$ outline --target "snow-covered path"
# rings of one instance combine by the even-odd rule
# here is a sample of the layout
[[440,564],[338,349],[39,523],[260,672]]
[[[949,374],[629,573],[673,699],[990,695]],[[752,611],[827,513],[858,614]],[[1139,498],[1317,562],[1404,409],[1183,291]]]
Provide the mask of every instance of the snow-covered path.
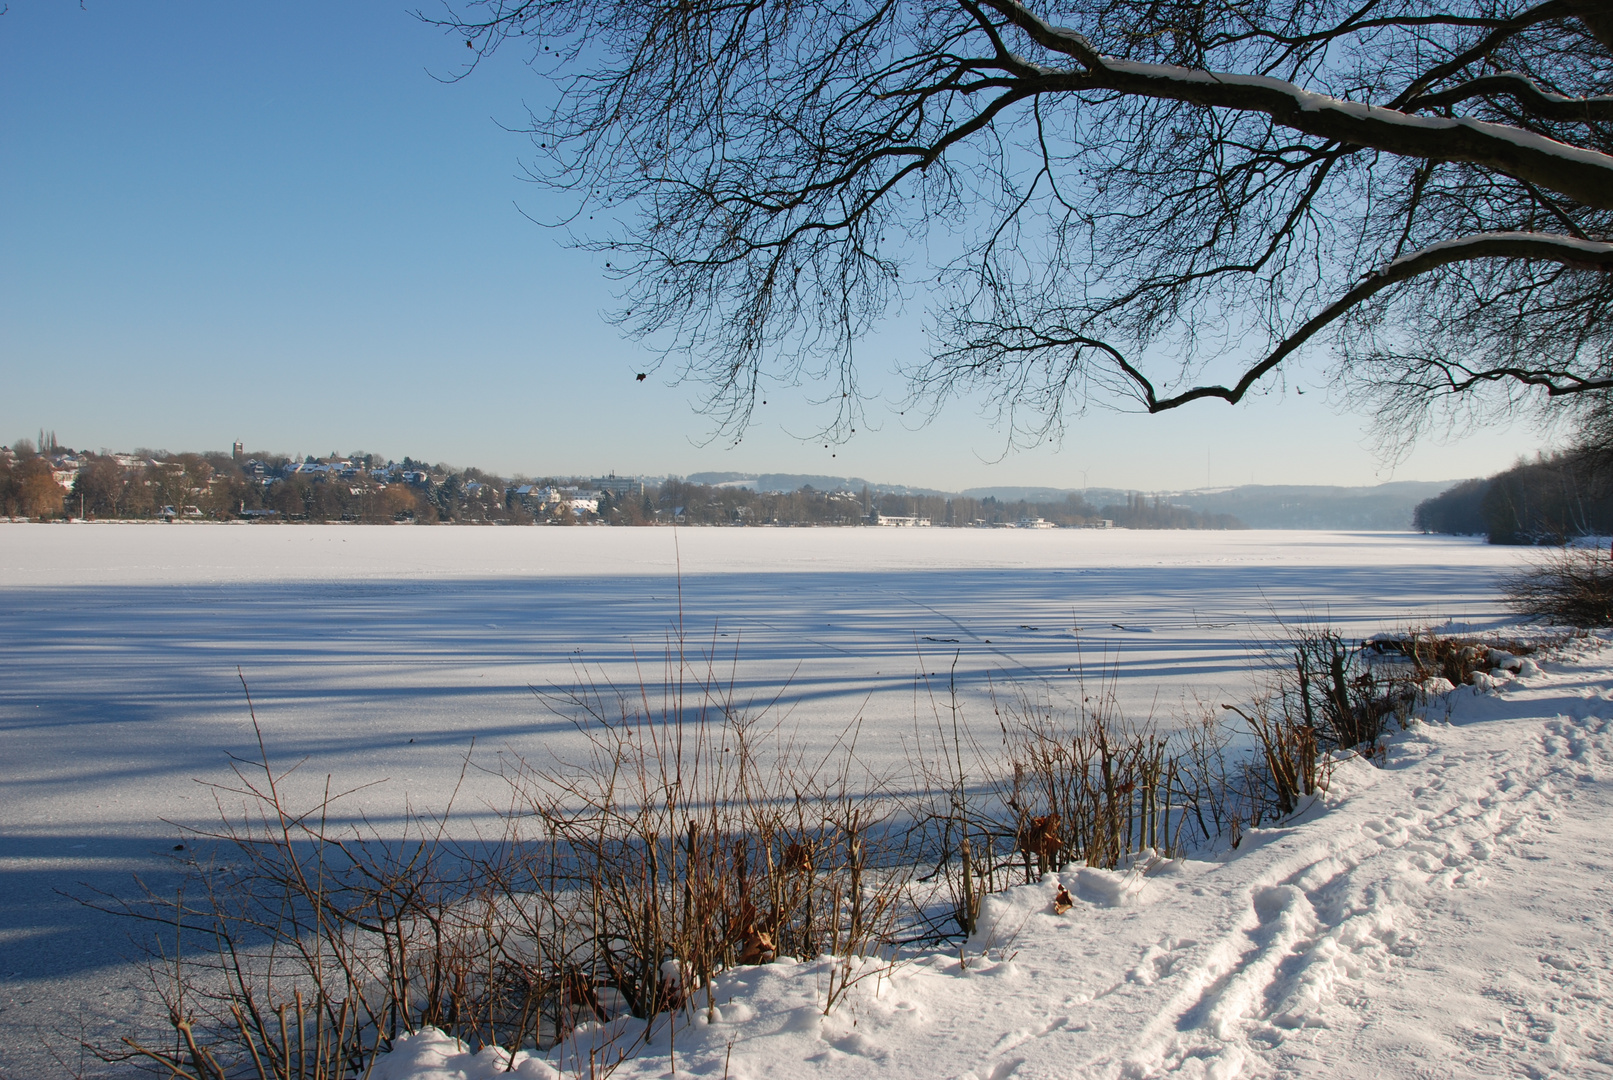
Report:
[[[1079,902],[1063,917],[1051,913],[1052,879],[993,898],[963,972],[958,955],[935,955],[903,967],[823,1017],[821,966],[783,964],[740,971],[721,983],[719,1020],[699,1018],[670,1044],[663,1030],[618,1077],[666,1077],[675,1054],[677,1075],[747,1077],[873,1077],[990,1080],[1085,1077],[1378,1076],[1613,1076],[1613,692],[1608,653],[1590,643],[1498,693],[1455,692],[1448,722],[1441,714],[1392,741],[1385,769],[1345,762],[1325,799],[1280,828],[1254,831],[1231,858],[1161,862],[1120,875],[1080,868],[1061,875]],[[474,1061],[426,1035],[381,1064],[382,1080],[481,1076],[492,1055]],[[548,1063],[530,1060],[517,1075],[552,1077]]]
[[[1560,713],[1514,734],[1503,719],[1451,733],[1472,742],[1458,753],[1454,743],[1431,757],[1427,787],[1450,808],[1433,822],[1431,841],[1444,844],[1444,859],[1456,870],[1449,887],[1423,887],[1415,896],[1414,936],[1404,958],[1371,985],[1371,1004],[1350,1028],[1341,1022],[1330,1067],[1314,1069],[1316,1075],[1354,1076],[1344,1058],[1369,1053],[1392,1075],[1406,1075],[1437,1062],[1446,1076],[1530,1075],[1613,1076],[1613,740],[1609,687],[1604,678],[1553,701],[1537,691],[1516,692],[1512,704],[1526,708],[1531,698]],[[1437,872],[1431,884],[1446,885]]]
[[[1365,1070],[1406,1077],[1436,1069],[1444,1075],[1613,1075],[1613,1020],[1605,990],[1613,964],[1613,838],[1613,734],[1605,672],[1595,669],[1536,690],[1512,689],[1503,701],[1460,690],[1455,725],[1430,724],[1398,741],[1385,771],[1357,765],[1340,774],[1332,797],[1344,800],[1314,820],[1282,830],[1247,854],[1209,872],[1184,875],[1173,891],[1210,889],[1221,912],[1184,899],[1171,903],[1209,928],[1207,945],[1187,950],[1177,934],[1147,960],[1168,966],[1177,988],[1123,1060],[1133,1074],[1210,1071],[1212,1062],[1258,1074],[1361,1076]],[[1217,890],[1212,881],[1228,873],[1238,884]],[[1057,1067],[1024,1075],[1057,1075]]]

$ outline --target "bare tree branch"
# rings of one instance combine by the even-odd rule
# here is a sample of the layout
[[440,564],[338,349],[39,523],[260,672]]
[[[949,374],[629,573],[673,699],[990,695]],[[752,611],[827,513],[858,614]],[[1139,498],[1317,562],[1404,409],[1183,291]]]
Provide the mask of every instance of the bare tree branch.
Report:
[[1444,91],[1415,98],[1408,105],[1420,111],[1444,109],[1477,98],[1487,98],[1505,95],[1512,98],[1533,116],[1551,120],[1597,122],[1613,122],[1613,97],[1575,98],[1543,91],[1531,80],[1516,72],[1504,72],[1473,79]]
[[1085,69],[1079,73],[1046,72],[1042,80],[1048,92],[1075,92],[1104,89],[1131,95],[1265,114],[1292,130],[1407,157],[1476,164],[1560,192],[1588,206],[1613,210],[1613,157],[1508,126],[1466,118],[1428,117],[1310,92],[1284,80],[1261,76],[1128,61],[1103,56],[1079,33],[1049,25],[1012,0],[984,0],[1043,46],[1076,59]]
[[740,438],[766,385],[811,383],[831,414],[823,434],[847,438],[860,414],[857,344],[893,304],[924,297],[934,347],[907,371],[915,395],[931,408],[962,395],[995,407],[1011,442],[1054,437],[1089,401],[1114,399],[1159,412],[1200,400],[1242,401],[1316,354],[1333,358],[1324,376],[1345,395],[1407,425],[1454,395],[1501,394],[1499,408],[1602,390],[1613,376],[1613,284],[1604,250],[1613,239],[1613,17],[1604,0],[1462,0],[1433,9],[1419,0],[509,0],[469,0],[439,24],[474,64],[510,42],[526,48],[550,95],[532,114],[533,178],[577,199],[571,227],[624,288],[617,323],[672,358],[701,389],[718,431]]
[[[1613,244],[1534,234],[1483,234],[1440,243],[1395,260],[1371,275],[1305,323],[1260,362],[1250,367],[1232,387],[1202,386],[1161,399],[1148,379],[1116,353],[1116,361],[1137,385],[1148,411],[1155,414],[1206,398],[1218,398],[1231,403],[1239,402],[1256,382],[1323,329],[1386,288],[1453,263],[1492,258],[1547,261],[1578,268],[1613,272]],[[1586,378],[1568,371],[1506,367],[1472,373],[1470,378],[1452,382],[1452,390],[1466,390],[1480,382],[1509,378],[1546,389],[1552,396],[1613,387],[1613,377]]]

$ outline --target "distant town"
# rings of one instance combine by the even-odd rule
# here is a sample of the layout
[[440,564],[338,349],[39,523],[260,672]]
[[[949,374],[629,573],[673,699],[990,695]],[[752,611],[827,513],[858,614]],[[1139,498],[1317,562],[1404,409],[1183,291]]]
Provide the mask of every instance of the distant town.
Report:
[[651,526],[655,525],[1063,528],[1236,529],[1244,526],[1234,515],[1199,511],[1158,496],[1123,493],[1097,505],[1075,491],[1054,499],[980,497],[881,490],[865,483],[805,482],[788,491],[760,490],[735,479],[706,483],[672,477],[590,476],[501,477],[485,471],[363,453],[296,458],[234,445],[230,452],[92,452],[61,445],[53,433],[41,432],[38,441],[26,438],[0,450],[0,516],[33,520],[229,521],[313,523]]

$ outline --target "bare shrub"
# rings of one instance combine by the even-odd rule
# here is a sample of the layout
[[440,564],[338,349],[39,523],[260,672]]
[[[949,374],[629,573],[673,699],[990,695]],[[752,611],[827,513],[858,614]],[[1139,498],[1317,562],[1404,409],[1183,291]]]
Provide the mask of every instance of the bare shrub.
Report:
[[1325,628],[1297,634],[1293,641],[1293,680],[1282,680],[1280,696],[1285,722],[1296,731],[1309,728],[1309,736],[1324,745],[1343,750],[1375,745],[1387,728],[1388,720],[1393,714],[1400,689],[1362,660],[1359,649],[1350,647],[1337,632]]
[[1410,666],[1410,675],[1400,681],[1421,683],[1431,679],[1444,679],[1454,686],[1471,684],[1476,674],[1493,670],[1492,655],[1499,651],[1515,657],[1523,657],[1561,646],[1573,635],[1537,637],[1528,641],[1495,635],[1476,636],[1442,633],[1430,628],[1414,628],[1401,634],[1382,635],[1362,644],[1363,654],[1370,659],[1376,657],[1397,658]]
[[1006,707],[1005,741],[1010,772],[1002,800],[1013,814],[1015,850],[1024,858],[1028,881],[1033,860],[1039,873],[1055,868],[1055,862],[1117,867],[1125,856],[1146,849],[1174,851],[1181,818],[1173,804],[1178,794],[1178,762],[1169,740],[1157,734],[1151,723],[1134,723],[1123,716],[1109,687],[1093,702],[1087,694],[1068,715],[1050,707],[1046,699],[1034,700],[1024,697]]
[[[1423,684],[1432,677],[1461,675],[1488,656],[1488,650],[1464,639],[1448,638],[1425,628],[1351,644],[1330,627],[1296,628],[1272,650],[1284,659],[1271,666],[1266,690],[1247,711],[1226,707],[1241,716],[1264,749],[1282,749],[1279,760],[1310,753],[1302,748],[1313,743],[1317,752],[1360,750],[1371,752],[1396,718],[1404,721],[1421,701]],[[1452,677],[1453,686],[1465,680]]]
[[1541,557],[1532,565],[1504,579],[1501,588],[1509,606],[1521,614],[1574,626],[1590,628],[1613,626],[1613,559],[1598,548],[1563,548]]
[[[1419,678],[1443,678],[1455,686],[1471,684],[1475,672],[1488,670],[1489,644],[1473,639],[1440,635],[1428,630],[1414,630],[1402,638],[1398,644],[1399,651],[1410,660]],[[1510,650],[1530,651],[1527,647],[1509,641]],[[1386,650],[1389,646],[1377,642],[1379,651]]]
[[1165,737],[1150,720],[1132,721],[1118,706],[1112,672],[1092,685],[1081,679],[1075,701],[1066,706],[1025,687],[996,704],[1003,746],[988,750],[975,743],[962,723],[954,681],[944,703],[934,703],[935,737],[918,741],[912,768],[917,783],[905,810],[928,872],[919,880],[932,884],[942,899],[938,907],[927,908],[922,895],[915,896],[913,918],[928,932],[915,939],[935,941],[957,933],[975,935],[981,902],[987,893],[1074,864],[1117,869],[1141,857],[1173,856],[1189,844],[1218,836],[1233,815],[1232,803],[1242,797],[1229,788],[1226,752],[1232,736],[1208,709],[1199,720]]
[[555,704],[576,719],[589,748],[581,759],[547,765],[520,763],[510,777],[520,816],[540,825],[546,837],[545,856],[559,860],[561,889],[546,899],[557,918],[577,928],[566,964],[592,986],[618,992],[635,1018],[690,1006],[701,991],[710,1006],[712,977],[729,966],[785,955],[810,960],[824,953],[844,959],[876,953],[889,943],[904,875],[899,832],[883,827],[893,808],[875,778],[860,774],[855,751],[855,724],[816,760],[732,701],[709,667],[694,679],[681,653],[669,655],[667,693],[653,710],[646,695],[589,692],[569,695]]
[[1247,790],[1252,797],[1249,801],[1249,818],[1258,825],[1267,806],[1272,805],[1280,814],[1289,814],[1297,809],[1302,799],[1326,788],[1326,759],[1319,758],[1318,731],[1312,724],[1299,721],[1274,706],[1273,698],[1255,702],[1249,711],[1230,705],[1223,707],[1242,718],[1258,741],[1260,753],[1256,761],[1246,766]]
[[168,1046],[130,1035],[119,1048],[91,1047],[104,1061],[141,1060],[162,1066],[170,1077],[216,1080],[237,1076],[326,1079],[358,1075],[401,1034],[439,1026],[481,1046],[521,1041],[513,1017],[532,1011],[533,986],[510,980],[509,928],[485,875],[475,872],[477,854],[452,842],[445,831],[452,805],[439,817],[409,816],[400,836],[390,838],[362,825],[335,825],[343,794],[326,787],[323,796],[302,811],[290,808],[282,790],[291,769],[278,769],[270,759],[254,714],[261,757],[234,763],[235,783],[213,787],[221,823],[213,830],[192,830],[192,849],[212,849],[215,855],[191,860],[192,886],[171,899],[150,894],[131,902],[108,901],[113,910],[172,929],[172,945],[152,966],[170,1030]]

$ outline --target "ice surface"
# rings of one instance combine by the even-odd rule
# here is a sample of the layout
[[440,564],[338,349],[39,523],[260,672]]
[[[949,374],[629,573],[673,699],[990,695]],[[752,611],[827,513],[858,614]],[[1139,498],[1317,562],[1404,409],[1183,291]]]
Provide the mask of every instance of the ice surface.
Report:
[[[716,650],[716,668],[741,700],[770,701],[780,721],[824,742],[857,714],[865,717],[860,747],[875,765],[896,763],[954,667],[968,714],[995,730],[984,695],[1022,687],[1066,701],[1110,671],[1129,711],[1167,718],[1186,693],[1237,700],[1247,695],[1249,658],[1286,620],[1323,619],[1355,637],[1414,621],[1490,626],[1500,617],[1494,578],[1524,554],[1465,540],[1373,533],[798,529],[423,528],[78,524],[0,526],[0,882],[0,1075],[42,1075],[32,1033],[57,1027],[112,1031],[135,986],[129,970],[116,964],[125,928],[56,895],[92,887],[125,889],[134,870],[163,886],[162,858],[180,838],[174,825],[211,821],[212,801],[197,781],[224,777],[228,754],[255,751],[236,669],[247,677],[271,748],[282,762],[307,756],[306,782],[386,780],[353,805],[378,820],[442,802],[474,737],[479,761],[566,749],[571,723],[547,710],[531,689],[575,685],[580,668],[621,685],[659,684],[664,651],[681,613],[691,653]],[[474,776],[459,805],[475,810],[498,793]]]
[[253,753],[238,668],[250,686],[273,750],[285,759],[313,755],[316,774],[390,781],[371,795],[368,810],[384,814],[406,795],[427,806],[459,777],[459,757],[474,737],[482,751],[530,754],[563,745],[571,725],[547,710],[532,690],[575,686],[584,675],[624,687],[657,686],[681,616],[688,654],[715,654],[714,670],[737,697],[824,738],[863,715],[863,752],[888,765],[953,673],[977,714],[986,691],[1023,687],[1067,701],[1110,674],[1130,712],[1167,718],[1185,694],[1246,696],[1250,652],[1281,632],[1278,621],[1323,620],[1355,636],[1416,620],[1487,625],[1499,616],[1493,578],[1520,553],[1465,541],[1402,535],[1321,533],[1156,533],[1081,531],[451,528],[0,525],[1,714],[10,750],[0,815],[15,835],[150,829],[157,819],[195,820],[193,778],[219,776],[227,752]]

